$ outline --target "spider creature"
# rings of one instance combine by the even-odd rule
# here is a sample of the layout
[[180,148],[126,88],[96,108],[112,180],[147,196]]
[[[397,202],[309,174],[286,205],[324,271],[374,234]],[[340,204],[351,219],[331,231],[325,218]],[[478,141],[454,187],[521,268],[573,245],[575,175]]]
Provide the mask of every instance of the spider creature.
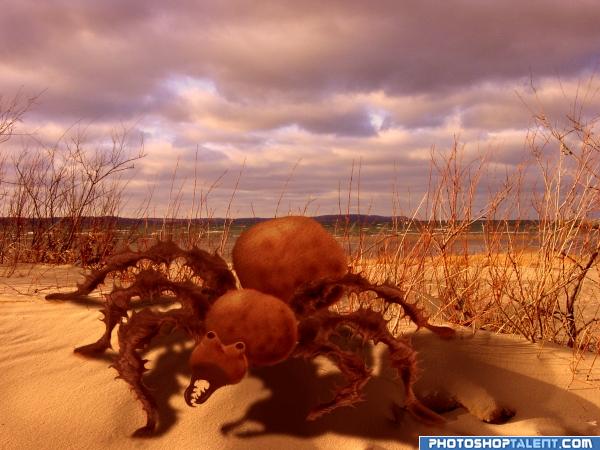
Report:
[[[244,231],[236,241],[232,254],[233,266],[242,288],[237,289],[235,276],[221,257],[198,248],[183,250],[171,241],[160,241],[145,251],[128,251],[109,257],[103,267],[88,274],[75,292],[50,294],[45,298],[66,300],[88,295],[112,272],[123,273],[132,268],[139,268],[129,287],[116,286],[105,297],[104,315],[105,331],[97,342],[74,349],[78,353],[90,356],[109,349],[112,330],[118,325],[119,350],[113,366],[130,386],[143,406],[147,419],[145,426],[137,430],[136,435],[154,432],[158,419],[156,404],[142,380],[145,361],[140,354],[161,330],[180,328],[196,342],[189,360],[192,376],[184,395],[187,404],[193,406],[204,403],[220,387],[241,382],[249,366],[272,365],[291,357],[315,358],[323,354],[337,365],[348,383],[337,388],[332,399],[313,408],[307,419],[313,420],[339,407],[352,405],[363,400],[361,392],[372,373],[359,355],[341,347],[333,337],[344,328],[365,341],[382,342],[388,346],[391,364],[397,371],[404,385],[406,409],[420,420],[430,423],[443,422],[442,418],[420,402],[412,389],[417,376],[416,354],[406,338],[393,336],[382,313],[364,307],[347,313],[336,312],[332,306],[344,301],[350,293],[373,292],[387,303],[400,305],[406,315],[419,327],[425,327],[442,337],[451,337],[455,332],[450,328],[430,324],[422,309],[405,300],[398,287],[388,284],[373,284],[361,275],[349,272],[345,252],[336,240],[315,219],[291,216],[264,221]],[[143,308],[128,315],[133,298],[150,299],[163,294],[173,295],[182,307],[165,311]],[[173,281],[165,274],[177,258],[193,275],[182,281]],[[140,266],[142,261],[150,261],[154,266]],[[201,387],[199,380],[208,381],[208,388]],[[162,264],[166,271],[157,269]]]

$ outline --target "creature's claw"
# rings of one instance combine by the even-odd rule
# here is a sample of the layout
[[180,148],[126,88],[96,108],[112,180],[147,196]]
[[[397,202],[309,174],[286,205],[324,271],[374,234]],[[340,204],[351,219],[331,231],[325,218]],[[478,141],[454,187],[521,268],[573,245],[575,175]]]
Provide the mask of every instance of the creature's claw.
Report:
[[499,407],[491,412],[488,416],[483,418],[484,422],[492,424],[504,424],[513,417],[514,417],[516,413],[513,409],[505,407]]
[[99,354],[103,353],[106,349],[110,348],[110,344],[101,339],[94,343],[78,347],[74,349],[74,353],[80,354],[80,355],[89,357],[96,356]]
[[132,435],[132,437],[139,438],[146,438],[152,436],[156,429],[157,421],[157,415],[155,411],[152,413],[154,414],[148,415],[147,422],[145,426],[137,429]]
[[442,416],[436,413],[430,409],[418,400],[418,399],[414,398],[406,400],[405,408],[412,416],[416,418],[421,422],[428,425],[440,425],[446,423],[446,419]]

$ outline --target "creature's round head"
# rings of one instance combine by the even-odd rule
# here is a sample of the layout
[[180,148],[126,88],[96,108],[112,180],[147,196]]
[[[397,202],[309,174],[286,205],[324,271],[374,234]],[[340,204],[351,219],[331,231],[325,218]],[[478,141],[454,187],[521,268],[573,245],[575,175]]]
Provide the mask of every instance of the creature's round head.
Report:
[[[293,312],[287,304],[272,296],[250,289],[230,290],[218,299],[211,307],[206,318],[206,328],[210,331],[199,341],[190,358],[192,377],[190,384],[185,392],[186,402],[190,405],[204,403],[214,391],[223,386],[240,382],[246,373],[248,365],[271,365],[286,359],[294,349],[297,342],[297,323]],[[195,384],[202,379],[210,385],[204,389]]]
[[[209,331],[200,341],[191,354],[189,362],[192,373],[192,377],[189,385],[184,394],[185,401],[190,406],[203,403],[219,388],[225,385],[239,383],[247,372],[248,363],[245,355],[246,345],[241,341],[225,346],[214,331]],[[206,387],[195,384],[201,381],[208,383]]]

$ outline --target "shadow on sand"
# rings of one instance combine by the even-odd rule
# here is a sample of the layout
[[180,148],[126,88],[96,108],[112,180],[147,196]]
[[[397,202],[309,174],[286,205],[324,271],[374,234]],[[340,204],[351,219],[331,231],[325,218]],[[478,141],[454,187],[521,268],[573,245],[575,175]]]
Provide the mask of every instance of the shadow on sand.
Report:
[[[417,446],[418,435],[430,430],[430,434],[453,434],[452,424],[466,411],[462,409],[445,414],[449,427],[445,428],[428,428],[417,422],[397,406],[403,403],[402,388],[388,365],[386,351],[379,351],[375,358],[382,358],[382,369],[368,384],[365,390],[365,401],[354,408],[341,408],[313,422],[306,421],[306,416],[312,407],[331,398],[332,388],[345,380],[328,364],[293,358],[273,366],[252,369],[249,376],[261,382],[270,395],[252,403],[238,418],[222,424],[221,430],[224,435],[248,438],[275,434],[306,438],[332,433],[376,440],[390,440]],[[575,420],[563,420],[556,412],[558,398],[561,405],[571,405],[585,412],[585,417],[600,422],[600,409],[594,404],[552,383],[525,375],[523,370],[510,370],[489,363],[481,355],[495,353],[494,341],[476,342],[465,340],[441,341],[433,335],[419,332],[412,340],[419,354],[423,375],[417,386],[426,384],[428,388],[460,392],[472,405],[478,402],[477,394],[482,392],[517,411],[511,422],[536,418],[551,418],[554,425],[545,431],[549,434],[579,434],[584,433]],[[159,425],[154,436],[165,435],[177,422],[177,411],[169,404],[171,397],[182,396],[185,388],[178,380],[178,374],[188,378],[190,373],[187,363],[191,350],[182,345],[189,339],[178,331],[170,335],[155,337],[149,350],[162,350],[154,361],[152,369],[144,375],[144,382],[154,395],[159,413]],[[528,343],[506,349],[508,357],[531,358],[531,365],[540,364]],[[74,302],[86,307],[102,303],[96,299],[85,298]],[[495,435],[489,425],[482,426],[479,434]],[[99,358],[111,363],[115,353],[108,352]],[[235,401],[235,393],[222,397],[223,401]],[[218,403],[210,404],[211,400],[201,407],[218,408]],[[242,385],[223,389],[243,389]],[[527,392],[527,398],[523,398],[521,392]],[[372,360],[367,359],[368,365],[374,365]],[[524,401],[528,408],[520,408]],[[203,427],[199,418],[198,428]]]

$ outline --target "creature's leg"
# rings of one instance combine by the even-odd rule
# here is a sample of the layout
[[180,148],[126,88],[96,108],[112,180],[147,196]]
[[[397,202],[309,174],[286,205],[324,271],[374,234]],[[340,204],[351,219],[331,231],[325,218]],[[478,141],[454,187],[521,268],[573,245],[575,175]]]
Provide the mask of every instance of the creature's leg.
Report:
[[346,325],[354,330],[366,340],[371,340],[376,344],[381,341],[388,346],[390,355],[391,364],[398,372],[404,384],[406,409],[422,421],[428,423],[442,423],[444,419],[421,403],[417,398],[413,390],[413,386],[417,378],[416,353],[405,339],[394,337],[387,328],[387,323],[382,314],[371,310],[362,309],[349,314],[342,315],[327,311],[322,312],[317,316],[319,333],[331,333],[341,325]]
[[132,285],[126,288],[115,288],[111,293],[106,295],[106,303],[102,311],[104,316],[103,321],[106,326],[105,332],[97,342],[84,346],[76,348],[75,352],[87,355],[91,355],[103,352],[111,346],[110,342],[113,329],[126,315],[133,297],[152,298],[159,295],[164,291],[172,291],[192,317],[203,317],[210,304],[210,297],[205,294],[205,290],[188,283],[179,283],[170,281],[160,272],[151,269],[147,269],[138,273]]
[[[125,272],[129,267],[134,267],[141,259],[149,259],[157,263],[170,263],[171,259],[163,256],[164,251],[162,247],[168,244],[171,249],[171,246],[167,243],[159,243],[145,252],[138,252],[128,251],[112,256],[106,260],[105,268],[93,270],[85,276],[83,282],[77,284],[77,290],[69,293],[53,293],[46,296],[46,300],[73,300],[88,295],[101,284],[103,283],[107,275],[112,272]],[[172,256],[173,260],[177,255],[176,254]]]
[[407,302],[401,292],[397,287],[388,285],[381,285],[379,286],[373,286],[366,288],[375,292],[380,297],[391,303],[400,305],[412,321],[416,324],[418,328],[426,328],[443,338],[450,338],[455,336],[455,330],[446,326],[438,326],[429,323],[429,319],[426,314],[423,308],[416,305],[416,304]]
[[94,343],[75,348],[74,352],[86,355],[92,355],[102,353],[109,348],[111,348],[111,337],[114,327],[127,315],[127,311],[132,295],[127,295],[127,289],[116,289],[105,297],[106,304],[101,311],[104,316],[103,321],[106,326],[104,334]]
[[427,316],[423,309],[405,299],[400,289],[390,285],[374,285],[359,274],[347,274],[338,280],[325,279],[299,289],[291,300],[290,305],[299,317],[307,317],[324,310],[340,299],[341,291],[354,292],[358,293],[368,291],[374,292],[388,302],[400,305],[406,314],[419,328],[424,327],[444,338],[454,337],[455,332],[452,328],[430,324]]
[[89,294],[101,284],[103,283],[107,275],[114,269],[109,266],[99,270],[94,270],[90,273],[86,275],[83,282],[77,284],[77,289],[78,290],[66,293],[53,293],[46,295],[45,300],[74,300],[85,296]]
[[191,268],[195,275],[203,279],[205,287],[215,290],[218,296],[227,290],[235,288],[235,279],[226,262],[217,254],[211,254],[195,247],[188,251],[183,250],[171,241],[160,241],[146,251],[135,252],[130,250],[112,256],[107,259],[105,267],[98,270],[94,270],[85,277],[83,282],[77,285],[77,290],[69,293],[54,293],[46,296],[46,300],[72,300],[87,295],[103,283],[107,275],[112,272],[123,272],[129,268],[134,267],[141,260],[148,260],[158,264],[170,264],[179,257],[185,258],[187,266]]
[[153,432],[156,428],[158,416],[155,402],[149,390],[143,385],[142,374],[147,370],[144,365],[146,361],[141,358],[138,351],[147,347],[150,342],[159,332],[163,326],[173,327],[178,326],[185,326],[190,332],[190,327],[195,326],[194,332],[200,333],[201,322],[191,323],[190,318],[182,315],[181,311],[173,310],[162,313],[146,309],[138,313],[134,312],[128,322],[121,324],[118,331],[119,343],[119,355],[112,366],[119,372],[119,377],[128,383],[142,405],[147,417],[146,425],[135,432],[134,436],[140,436]]
[[372,375],[370,370],[366,368],[363,360],[359,357],[349,352],[340,349],[334,345],[324,345],[316,352],[323,354],[334,362],[344,374],[347,378],[347,384],[338,387],[333,399],[328,402],[323,403],[313,408],[308,416],[308,420],[314,420],[326,414],[339,407],[346,406],[351,406],[359,402],[364,401],[364,397],[362,391]]
[[322,317],[314,316],[299,323],[299,343],[293,356],[301,356],[308,359],[323,355],[336,364],[348,382],[338,387],[332,400],[321,404],[312,409],[308,416],[308,420],[314,420],[342,406],[351,406],[364,400],[362,391],[372,375],[371,371],[367,368],[363,359],[356,354],[341,348],[330,339],[335,332],[336,325],[329,328],[324,325]]
[[379,341],[383,342],[388,346],[390,359],[390,363],[397,371],[404,385],[405,401],[405,407],[410,413],[424,423],[435,424],[443,423],[446,420],[423,404],[416,396],[413,389],[413,385],[417,380],[418,373],[416,353],[412,348],[408,342],[401,338],[394,337],[384,325],[378,334]]

